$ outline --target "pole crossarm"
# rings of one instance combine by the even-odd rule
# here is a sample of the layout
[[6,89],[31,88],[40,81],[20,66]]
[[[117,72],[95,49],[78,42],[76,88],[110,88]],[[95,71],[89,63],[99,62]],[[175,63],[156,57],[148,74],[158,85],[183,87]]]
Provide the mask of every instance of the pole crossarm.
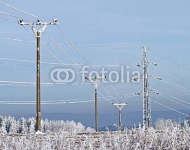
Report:
[[[18,20],[18,24],[19,24],[23,26],[23,25],[27,25],[31,26],[32,29],[36,37],[41,37],[42,33],[44,32],[46,27],[48,26],[46,25],[58,25],[59,23],[57,19],[53,19],[53,21],[51,22],[41,22],[40,19],[36,19],[38,20],[35,22],[25,22],[21,19],[22,20]],[[43,25],[43,27],[41,29],[37,30],[34,28],[34,25]]]
[[94,86],[95,89],[97,89],[99,84],[102,80],[103,79],[107,78],[105,77],[107,76],[100,76],[98,77],[85,77],[85,79],[90,81]]
[[128,104],[126,103],[112,103],[112,105],[117,107],[119,111],[119,115],[118,120],[119,118],[118,125],[118,131],[121,131],[122,127],[120,126],[122,126],[121,121],[121,112],[124,106]]
[[115,106],[120,110],[122,110],[125,105],[127,105],[127,103],[113,103],[111,104]]
[[18,20],[18,24],[23,25],[31,25],[29,26],[38,25],[58,25],[59,23],[57,19],[53,19],[53,21],[51,22],[41,22],[40,19],[36,19],[38,20],[35,22],[25,22],[21,19],[22,20]]

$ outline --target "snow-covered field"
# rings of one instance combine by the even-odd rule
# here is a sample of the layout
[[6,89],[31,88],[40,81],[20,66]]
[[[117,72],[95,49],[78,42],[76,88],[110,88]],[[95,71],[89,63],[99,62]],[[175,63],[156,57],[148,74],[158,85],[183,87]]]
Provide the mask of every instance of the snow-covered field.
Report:
[[[131,129],[125,129],[125,131],[119,132],[118,131],[112,132],[108,131],[95,133],[93,129],[89,128],[85,128],[81,123],[76,123],[73,121],[54,121],[42,120],[42,128],[43,126],[42,133],[35,134],[34,130],[34,123],[28,122],[35,119],[31,119],[31,118],[27,120],[23,118],[22,120],[26,120],[24,124],[21,120],[15,122],[15,127],[11,122],[12,126],[11,128],[10,122],[11,117],[4,118],[0,117],[0,149],[5,150],[36,150],[96,150],[116,150],[155,149],[190,149],[190,130],[186,121],[183,127],[180,124],[172,122],[171,120],[161,120],[161,119],[156,122],[155,128],[151,127],[146,130],[140,125]],[[32,124],[33,127],[30,127]],[[8,131],[9,126],[9,133]]]

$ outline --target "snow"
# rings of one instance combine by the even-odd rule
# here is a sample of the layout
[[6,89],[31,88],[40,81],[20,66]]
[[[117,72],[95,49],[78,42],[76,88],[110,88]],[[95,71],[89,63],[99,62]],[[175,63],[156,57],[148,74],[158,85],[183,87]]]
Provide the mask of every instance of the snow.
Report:
[[[28,120],[23,118],[22,121],[12,121],[15,119],[11,117],[4,117],[0,123],[0,149],[7,149],[11,150],[22,149],[32,149],[51,150],[55,149],[62,150],[79,150],[100,150],[110,150],[117,149],[124,150],[159,149],[190,149],[190,129],[187,121],[184,122],[184,126],[181,126],[181,124],[168,120],[158,119],[155,125],[155,128],[151,127],[146,130],[140,123],[139,126],[131,129],[125,129],[124,131],[120,132],[117,131],[113,132],[108,131],[95,133],[93,129],[89,128],[85,128],[81,123],[76,123],[73,121],[54,121],[42,120],[42,131],[31,132],[30,127],[29,121],[34,120],[30,118]],[[28,127],[27,129],[20,130],[16,127]],[[17,122],[28,123],[28,126],[21,124],[21,126]],[[13,133],[13,131],[21,131],[21,133]],[[11,126],[13,126],[15,130],[10,130]],[[12,125],[11,122],[16,124],[17,125]],[[23,132],[27,131],[27,133]]]
[[36,134],[45,134],[39,130],[34,133]]

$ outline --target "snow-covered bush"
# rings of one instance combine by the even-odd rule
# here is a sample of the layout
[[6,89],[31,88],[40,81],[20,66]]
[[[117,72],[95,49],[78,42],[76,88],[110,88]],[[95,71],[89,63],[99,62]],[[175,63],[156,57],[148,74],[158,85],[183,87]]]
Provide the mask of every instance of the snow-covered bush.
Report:
[[163,119],[157,119],[155,125],[155,129],[160,130],[164,130],[166,126],[165,125],[165,120]]
[[[76,123],[73,121],[56,121],[42,120],[42,129],[45,134],[29,134],[30,131],[34,132],[34,117],[29,119],[21,122],[26,122],[27,126],[20,124],[19,126],[19,121],[16,121],[17,130],[20,126],[26,128],[27,128],[28,134],[1,134],[0,135],[0,149],[11,149],[9,150],[25,149],[34,150],[32,149],[51,150],[87,150],[85,149],[92,150],[111,150],[115,149],[122,150],[140,150],[145,149],[149,150],[158,149],[190,149],[190,130],[188,126],[188,122],[184,122],[185,126],[183,127],[176,123],[169,120],[164,120],[158,119],[155,125],[155,128],[151,127],[146,129],[139,124],[139,126],[132,129],[126,129],[125,131],[119,132],[118,131],[112,132],[108,131],[95,133],[93,129],[89,128],[85,129],[81,123]],[[11,117],[4,117],[2,124],[0,128],[0,133],[1,133],[3,128],[8,130],[3,131],[15,131],[11,129],[12,123],[14,119]]]

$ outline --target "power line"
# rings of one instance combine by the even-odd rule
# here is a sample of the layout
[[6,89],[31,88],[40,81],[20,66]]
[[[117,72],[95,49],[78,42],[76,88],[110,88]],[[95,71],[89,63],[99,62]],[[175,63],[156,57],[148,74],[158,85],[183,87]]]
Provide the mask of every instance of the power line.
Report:
[[163,82],[167,83],[167,84],[176,88],[182,91],[187,94],[190,94],[190,90],[189,90],[186,88],[177,84],[170,81],[169,81],[162,79]]
[[[50,103],[46,102],[42,102],[41,104],[43,105],[47,105],[60,104],[70,104],[83,103],[92,102],[95,100],[90,100],[88,101],[84,101],[70,102],[48,102]],[[0,101],[0,104],[13,105],[36,105],[36,103],[35,102],[31,102],[27,103],[16,101],[18,102],[5,102],[1,103]]]
[[5,15],[13,17],[17,19],[23,19],[21,18],[16,16],[2,11],[0,11],[0,13]]
[[[55,58],[60,62],[62,63],[60,64],[62,64],[70,68],[70,67],[66,65],[57,57],[51,52],[49,51],[51,50],[47,49],[48,48],[43,45],[43,48],[44,46],[46,50]],[[78,72],[75,73],[80,74]],[[31,35],[30,32],[29,34]],[[56,41],[55,43],[57,44]]]
[[174,63],[179,66],[189,71],[190,71],[190,68],[186,67],[187,66],[182,65],[179,63],[169,58],[168,58],[165,56],[149,48],[146,48],[149,50],[164,58],[167,60],[168,60],[173,63]]
[[163,66],[158,65],[158,67],[159,67],[165,71],[169,72],[179,78],[185,81],[186,81],[190,82],[189,80],[171,71],[167,68],[161,67]]
[[[68,68],[73,69],[71,67],[66,64],[56,56],[45,46],[43,44],[43,46],[50,55],[61,63]],[[81,73],[77,72],[78,71],[73,70],[75,73],[82,76]]]
[[[0,85],[15,86],[36,86],[36,82],[32,82],[18,81],[12,81],[4,80],[0,80]],[[44,82],[39,83],[43,86],[56,86],[71,85],[88,85],[91,83],[58,83],[46,82],[42,83]]]
[[[57,47],[70,59],[74,64],[78,64],[62,49],[55,41],[55,40],[52,39],[49,35],[49,33],[48,35],[46,31],[46,33],[50,39],[54,42]],[[74,45],[75,44],[71,44],[73,43],[66,37],[69,42],[72,46],[80,55],[86,62],[87,60],[87,62],[93,69],[97,71],[93,66],[92,64],[91,66],[91,64],[78,50]],[[111,87],[117,95],[119,95],[113,87],[110,82],[109,83]],[[48,50],[51,55],[55,58],[59,60],[53,53]],[[111,95],[105,88],[102,84],[101,85],[106,92],[107,93],[110,95]],[[79,73],[75,71],[75,72],[83,77],[84,76]],[[78,67],[82,68],[79,64]],[[68,66],[67,66],[67,67],[71,68]]]
[[[46,105],[61,104],[74,104],[81,103],[94,102],[94,99],[92,98],[88,99],[83,99],[85,100],[79,99],[75,99],[59,100],[43,101],[42,100],[41,104]],[[37,103],[34,101],[0,101],[0,104],[4,104],[9,105],[13,104],[16,105],[34,105]],[[112,99],[116,99],[118,98],[110,97],[99,97],[99,98],[102,102],[104,99],[110,101]]]
[[[99,91],[97,92],[106,100],[110,103],[112,104],[114,102],[112,102],[108,99]],[[119,98],[121,97],[119,97],[115,99],[112,100],[118,101],[116,100]],[[114,97],[109,95],[108,97],[112,97],[112,98]]]
[[[41,102],[46,103],[59,103],[63,102],[67,103],[71,102],[75,102],[87,100],[95,100],[92,98],[82,98],[78,99],[70,99],[56,100],[47,100],[49,101],[45,100],[47,101],[44,100]],[[18,103],[16,102],[23,103],[35,103],[35,101],[28,100],[26,101],[17,100],[13,101],[7,100],[5,101],[1,100],[0,103]],[[109,96],[105,97],[97,97],[102,100],[107,99],[117,99],[117,97],[112,97]]]
[[2,2],[0,2],[0,4],[1,4],[7,7],[17,11],[25,14],[36,18],[38,19],[39,17],[35,15],[28,13],[22,10],[7,4]]
[[[55,42],[56,47],[64,53],[66,57],[70,59],[73,63],[77,65],[77,64],[65,51],[56,43],[54,39],[50,37],[48,33],[46,31],[46,33],[48,36],[53,42],[54,44]],[[79,65],[77,66],[81,68],[81,66]]]
[[176,103],[189,109],[190,109],[190,107],[181,103],[174,100],[162,94],[160,94],[161,96]]
[[[63,50],[57,43],[56,43],[54,39],[49,36],[49,34],[47,34],[47,31],[46,33],[48,36],[53,42],[54,44],[55,42],[55,45],[69,58],[74,64],[78,64]],[[53,53],[48,50],[51,55],[55,58],[59,60]],[[69,39],[70,44],[72,44],[72,48],[74,46],[74,49],[77,50],[78,53],[80,53],[76,48],[74,45],[74,44],[73,45]],[[88,59],[85,59],[90,66],[94,68],[92,69],[95,69],[97,71],[90,63],[90,62],[86,60]],[[83,77],[83,74],[79,73],[75,71],[73,71],[80,75],[84,78],[86,77]],[[104,85],[101,85],[107,93],[110,93],[106,90],[105,89],[103,86]],[[84,55],[83,58],[85,58]],[[68,66],[67,66],[67,67],[71,68]],[[79,66],[80,68],[82,67],[80,66]]]
[[[74,46],[77,47],[85,47],[94,48],[92,47],[97,48],[133,48],[133,45],[132,47],[130,46],[114,45],[88,45],[78,44]],[[0,37],[0,39],[5,40],[13,41],[18,42],[34,43],[35,43],[35,41],[27,40],[13,38],[7,37]],[[69,44],[57,43],[57,45],[62,46],[72,46]],[[42,42],[43,44],[56,45],[55,43],[49,42]],[[23,26],[27,31],[27,33],[28,31],[30,35],[31,33]],[[135,46],[138,48],[140,48],[140,46]],[[33,38],[33,35],[32,36]]]
[[176,112],[185,116],[189,116],[188,115],[184,113],[174,109],[170,107],[165,105],[153,100],[151,100],[151,101],[164,107]]
[[[95,69],[92,65],[82,54],[75,46],[69,39],[65,34],[63,31],[64,30],[60,30],[62,29],[57,25],[57,26],[63,35],[67,40],[73,48],[85,61],[96,71],[97,71],[96,68]],[[109,84],[116,94],[119,95],[118,93],[113,87],[109,81]],[[106,91],[103,85],[101,85],[106,92],[109,93],[107,90]]]
[[125,97],[135,97],[139,96],[135,93],[130,93],[128,94],[124,94]]
[[160,94],[171,99],[172,98],[179,101],[187,104],[190,105],[190,103],[183,100],[174,96],[167,94],[158,90],[155,90],[159,92],[159,94]]
[[[38,19],[38,16],[36,16],[21,10],[6,4],[3,4],[6,6],[10,8],[23,13],[29,15],[33,17],[37,17]],[[2,5],[2,2],[1,3]],[[98,46],[97,45],[97,47],[98,47]],[[114,92],[115,92],[115,91],[114,90]],[[118,93],[117,92],[117,94],[118,94]]]
[[[18,59],[14,58],[0,57],[0,60],[9,61],[18,62],[22,62],[20,63],[12,63],[4,62],[0,62],[0,65],[4,64],[4,65],[8,64],[6,65],[11,65],[26,66],[33,66],[35,65],[35,61],[34,60]],[[62,67],[66,65],[67,66],[73,66],[71,67],[80,66],[86,66],[86,64],[67,64],[63,65],[62,63],[58,63],[52,62],[41,61],[41,64],[48,65],[48,67],[58,67],[58,66]],[[102,64],[98,65],[93,65],[93,67],[120,67],[120,65],[118,64]],[[25,63],[27,64],[24,64]]]

